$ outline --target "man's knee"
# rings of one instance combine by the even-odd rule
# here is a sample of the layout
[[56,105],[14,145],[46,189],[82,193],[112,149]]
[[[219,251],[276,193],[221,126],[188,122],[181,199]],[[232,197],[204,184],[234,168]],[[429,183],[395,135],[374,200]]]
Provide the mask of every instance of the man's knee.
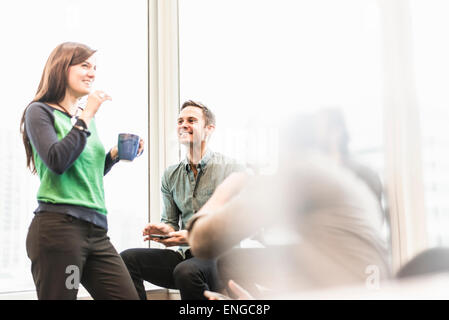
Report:
[[137,254],[136,250],[132,249],[128,249],[120,253],[120,255],[126,265],[127,267],[136,263],[136,254]]
[[190,264],[188,259],[176,266],[173,272],[173,276],[175,283],[178,287],[183,284],[201,276],[201,273],[199,269],[195,264],[191,263]]

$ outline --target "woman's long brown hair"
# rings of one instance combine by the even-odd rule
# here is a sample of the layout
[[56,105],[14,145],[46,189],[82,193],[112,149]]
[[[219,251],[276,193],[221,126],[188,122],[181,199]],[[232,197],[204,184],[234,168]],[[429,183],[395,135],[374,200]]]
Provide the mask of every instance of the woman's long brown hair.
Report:
[[26,153],[26,164],[33,174],[37,174],[31,144],[26,131],[25,118],[26,112],[28,108],[33,102],[58,103],[64,99],[66,92],[68,71],[69,67],[83,62],[93,55],[96,51],[83,44],[71,42],[67,42],[59,45],[53,50],[48,59],[44,68],[42,75],[35,97],[25,109],[21,119],[20,128]]

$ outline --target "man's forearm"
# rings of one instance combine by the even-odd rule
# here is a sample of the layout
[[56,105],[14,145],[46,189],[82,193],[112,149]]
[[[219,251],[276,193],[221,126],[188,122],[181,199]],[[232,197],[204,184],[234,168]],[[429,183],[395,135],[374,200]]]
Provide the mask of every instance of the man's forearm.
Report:
[[[188,237],[192,252],[196,256],[202,258],[213,258],[236,245],[242,240],[256,233],[261,227],[268,226],[279,218],[276,213],[284,212],[283,205],[284,204],[269,186],[273,189],[278,189],[278,184],[274,183],[270,177],[250,180],[241,191],[229,201],[223,205],[215,207],[211,206],[207,210],[200,210],[192,219],[188,225],[189,237]],[[274,196],[273,200],[270,196]]]

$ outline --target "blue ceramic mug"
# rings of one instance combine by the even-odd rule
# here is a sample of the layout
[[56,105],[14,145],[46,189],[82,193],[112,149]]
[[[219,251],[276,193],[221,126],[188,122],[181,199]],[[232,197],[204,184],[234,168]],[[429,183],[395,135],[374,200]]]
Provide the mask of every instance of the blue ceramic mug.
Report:
[[139,147],[139,143],[140,139],[138,135],[126,133],[120,133],[118,136],[118,156],[120,160],[132,161],[137,155],[137,154]]

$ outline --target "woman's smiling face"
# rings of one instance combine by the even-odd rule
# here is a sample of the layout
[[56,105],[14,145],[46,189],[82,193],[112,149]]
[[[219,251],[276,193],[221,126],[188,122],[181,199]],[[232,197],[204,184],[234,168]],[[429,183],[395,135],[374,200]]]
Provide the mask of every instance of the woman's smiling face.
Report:
[[70,66],[68,70],[68,85],[67,89],[70,94],[78,98],[86,95],[90,93],[92,86],[96,73],[96,59],[95,54],[88,58],[88,59],[81,63],[76,65]]

